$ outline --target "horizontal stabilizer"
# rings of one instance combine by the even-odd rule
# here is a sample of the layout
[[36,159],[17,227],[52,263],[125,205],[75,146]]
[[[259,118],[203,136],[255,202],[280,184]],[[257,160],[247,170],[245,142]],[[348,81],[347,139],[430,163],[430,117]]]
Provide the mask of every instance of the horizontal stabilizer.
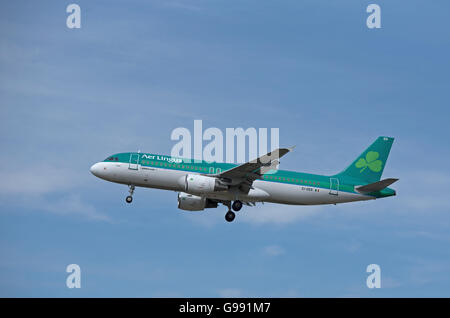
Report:
[[375,191],[379,191],[387,187],[395,182],[399,180],[400,179],[393,178],[389,178],[377,182],[371,183],[370,184],[356,187],[355,188],[358,192],[367,193],[373,192]]

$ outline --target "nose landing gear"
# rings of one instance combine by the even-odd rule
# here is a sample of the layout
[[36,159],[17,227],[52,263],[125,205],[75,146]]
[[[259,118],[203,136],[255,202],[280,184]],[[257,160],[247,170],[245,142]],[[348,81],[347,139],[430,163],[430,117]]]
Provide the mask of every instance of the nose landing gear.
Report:
[[127,203],[131,203],[133,199],[133,196],[132,198],[135,188],[135,186],[133,185],[129,185],[129,191],[130,195],[126,197],[126,201]]

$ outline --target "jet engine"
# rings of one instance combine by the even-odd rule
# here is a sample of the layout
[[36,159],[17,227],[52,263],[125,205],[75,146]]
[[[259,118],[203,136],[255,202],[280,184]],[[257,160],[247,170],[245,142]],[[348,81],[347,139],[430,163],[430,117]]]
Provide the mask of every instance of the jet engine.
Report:
[[202,197],[182,192],[179,192],[178,197],[178,208],[183,210],[192,211],[200,211],[205,209],[206,208],[215,208],[218,206],[217,202],[212,201],[204,197]]
[[220,180],[214,177],[192,174],[188,174],[184,179],[184,190],[189,193],[202,194],[208,193],[228,190],[228,186],[220,181]]

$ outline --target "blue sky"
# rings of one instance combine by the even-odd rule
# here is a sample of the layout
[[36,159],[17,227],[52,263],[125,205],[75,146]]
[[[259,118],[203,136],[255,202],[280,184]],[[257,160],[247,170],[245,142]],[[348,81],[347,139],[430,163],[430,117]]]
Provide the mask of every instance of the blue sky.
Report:
[[[0,4],[0,145],[0,296],[66,297],[91,296],[186,296],[347,297],[450,296],[450,232],[448,99],[450,63],[450,31],[447,14],[450,9],[449,1],[376,1],[382,8],[382,29],[370,30],[365,26],[367,1],[229,1],[222,0],[134,1],[77,1],[82,11],[82,29],[70,30],[65,26],[67,1],[11,1]],[[192,214],[177,209],[176,193],[137,188],[132,206],[125,203],[126,187],[97,179],[89,173],[89,166],[113,153],[139,150],[168,155],[174,143],[169,136],[175,127],[193,128],[193,119],[202,119],[204,127],[280,128],[280,145],[298,147],[283,159],[280,168],[333,175],[345,167],[380,134],[396,137],[383,177],[401,178],[394,186],[398,196],[375,201],[324,207],[295,207],[267,204],[241,210],[232,224],[224,222],[225,207]],[[82,289],[68,289],[65,285],[67,264],[78,263],[82,271]],[[372,263],[381,265],[382,289],[370,290],[365,286],[367,265]]]

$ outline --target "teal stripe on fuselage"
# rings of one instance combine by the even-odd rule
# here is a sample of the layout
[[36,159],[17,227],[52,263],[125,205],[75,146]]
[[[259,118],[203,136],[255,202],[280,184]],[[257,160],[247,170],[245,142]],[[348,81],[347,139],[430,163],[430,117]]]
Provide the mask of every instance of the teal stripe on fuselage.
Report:
[[[119,162],[127,164],[138,164],[145,166],[173,170],[178,170],[187,172],[207,174],[214,174],[223,172],[239,165],[236,164],[199,161],[173,157],[169,156],[144,153],[129,153],[116,154],[108,157],[104,162]],[[261,180],[269,182],[273,182],[326,189],[331,189],[330,176],[312,174],[283,170],[273,170],[274,173],[266,173]],[[360,194],[354,190],[354,186],[361,184],[356,181],[346,177],[339,177],[339,191]],[[366,194],[377,198],[395,195],[395,191],[389,188],[380,191]]]

